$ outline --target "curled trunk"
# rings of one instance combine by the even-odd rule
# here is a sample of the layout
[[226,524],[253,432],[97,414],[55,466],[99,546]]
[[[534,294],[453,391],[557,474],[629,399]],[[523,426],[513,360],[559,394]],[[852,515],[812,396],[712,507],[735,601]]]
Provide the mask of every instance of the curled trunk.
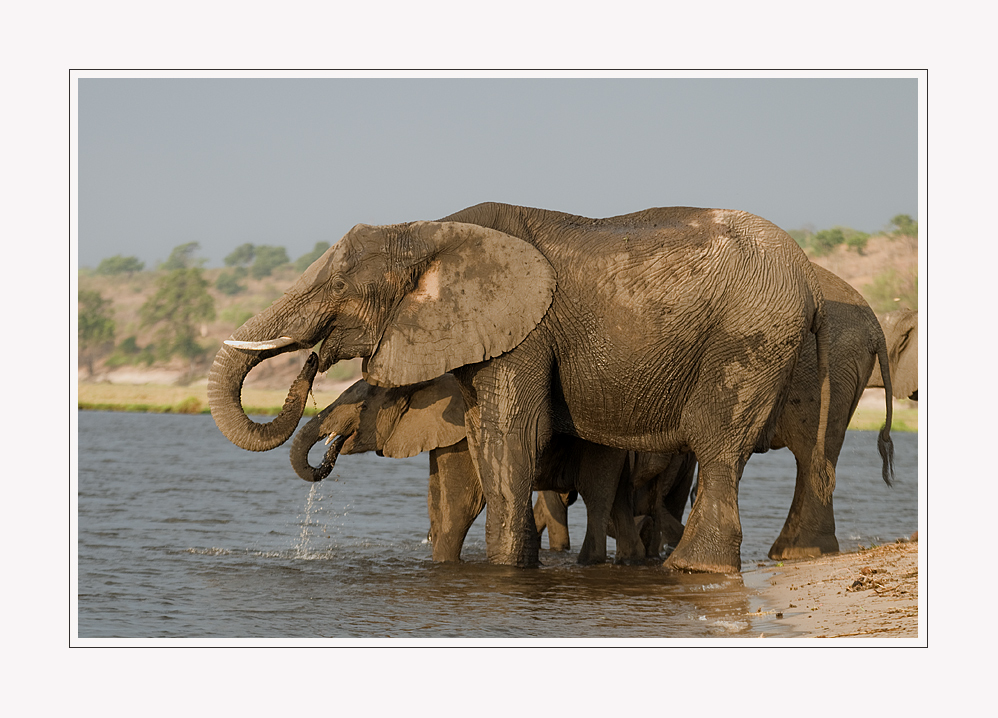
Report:
[[[220,349],[209,372],[207,392],[211,412],[217,426],[233,444],[250,451],[268,451],[284,443],[294,432],[303,413],[312,384],[318,368],[318,356],[312,352],[290,389],[281,412],[270,423],[256,423],[247,416],[241,402],[241,394],[243,383],[250,370],[265,359],[300,348],[296,343],[288,340],[267,349],[251,350],[226,344]],[[258,338],[261,330],[255,325],[246,324],[232,339],[238,341],[247,338]]]
[[332,440],[327,451],[318,467],[311,466],[308,457],[310,450],[314,445],[327,436],[321,429],[321,425],[331,406],[311,419],[296,435],[290,453],[292,467],[298,476],[306,481],[315,482],[321,481],[331,473],[343,444],[348,437],[341,434],[336,435]]

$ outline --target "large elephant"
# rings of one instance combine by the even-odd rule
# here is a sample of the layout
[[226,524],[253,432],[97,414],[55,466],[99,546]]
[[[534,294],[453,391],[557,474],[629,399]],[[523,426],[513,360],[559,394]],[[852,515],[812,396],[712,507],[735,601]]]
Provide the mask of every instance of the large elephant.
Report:
[[[829,394],[828,337],[822,296],[812,265],[789,235],[764,219],[736,210],[657,208],[604,220],[487,202],[435,221],[375,227],[359,224],[315,262],[273,305],[236,330],[217,355],[208,379],[209,402],[218,427],[235,444],[251,449],[288,439],[301,415],[302,387],[341,358],[364,357],[364,378],[374,385],[396,386],[422,382],[452,371],[464,394],[469,447],[487,500],[486,543],[490,562],[519,566],[537,565],[538,541],[532,517],[531,494],[539,458],[555,433],[581,438],[593,444],[641,452],[695,452],[701,489],[681,541],[665,564],[678,570],[739,571],[741,533],[736,486],[751,452],[769,447],[802,346],[816,342],[821,402],[810,482],[827,490],[834,478],[825,458],[824,436]],[[252,366],[274,354],[310,348],[321,342],[316,368],[310,358],[272,426],[254,426],[240,406],[241,383]]]
[[[373,451],[392,458],[407,458],[428,450],[430,471],[427,499],[430,522],[430,537],[435,561],[460,561],[460,553],[467,531],[486,505],[480,481],[469,453],[464,422],[464,397],[454,376],[447,374],[431,381],[399,387],[375,387],[360,379],[297,431],[289,454],[294,471],[306,481],[319,481],[328,476],[339,454],[357,454]],[[547,528],[551,550],[568,550],[570,546],[566,512],[578,491],[588,502],[589,514],[610,511],[611,524],[627,518],[618,545],[617,560],[631,560],[644,555],[626,493],[615,492],[612,498],[621,502],[615,506],[596,506],[604,497],[605,471],[620,474],[626,452],[590,445],[573,437],[560,437],[545,449],[534,488],[539,492],[532,514],[538,535]],[[587,523],[587,534],[578,558],[581,564],[600,563],[606,561],[606,537],[597,520]],[[309,449],[325,438],[330,445],[318,467],[309,464]]]
[[[788,448],[795,456],[797,467],[795,491],[788,517],[768,555],[775,560],[809,557],[838,551],[832,496],[833,485],[815,484],[809,479],[814,475],[810,469],[815,441],[814,427],[819,424],[820,383],[814,346],[805,346],[791,383],[789,398],[776,424],[777,428],[769,449]],[[819,266],[813,265],[823,292],[830,342],[829,360],[831,379],[831,397],[825,437],[825,458],[834,470],[850,421],[877,361],[887,361],[888,346],[876,316],[861,294],[839,277]],[[889,397],[886,401],[886,421],[878,436],[877,444],[882,461],[882,478],[890,486],[893,478],[893,443],[889,434],[892,421],[892,403]],[[881,381],[891,387],[893,371],[890,367]],[[697,495],[698,487],[694,485],[693,496]]]
[[[888,345],[888,363],[893,384],[893,397],[899,399],[909,399],[917,401],[918,397],[918,311],[903,309],[887,313],[880,322]],[[868,383],[868,387],[885,388],[879,361],[874,368]]]

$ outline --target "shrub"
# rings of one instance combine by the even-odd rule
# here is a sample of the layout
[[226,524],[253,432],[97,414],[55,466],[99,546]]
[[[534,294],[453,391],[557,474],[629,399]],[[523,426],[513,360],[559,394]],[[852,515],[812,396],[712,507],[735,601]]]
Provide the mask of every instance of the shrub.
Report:
[[103,259],[98,266],[96,272],[99,275],[107,276],[140,271],[144,268],[144,263],[138,260],[138,258],[133,256],[125,257],[121,255],[115,255],[115,256]]
[[246,290],[246,286],[239,283],[236,272],[222,272],[216,280],[215,287],[225,295],[232,296]]
[[270,276],[274,269],[289,262],[288,256],[286,250],[282,247],[262,245],[255,248],[255,258],[252,266],[250,272],[254,278],[259,279],[266,276]]

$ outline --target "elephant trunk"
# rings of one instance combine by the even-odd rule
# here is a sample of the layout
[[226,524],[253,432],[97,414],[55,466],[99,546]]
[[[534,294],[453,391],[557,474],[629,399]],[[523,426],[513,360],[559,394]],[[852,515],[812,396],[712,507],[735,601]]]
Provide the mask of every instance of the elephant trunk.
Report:
[[343,434],[338,434],[329,441],[330,446],[318,467],[312,467],[308,460],[309,450],[324,437],[321,428],[322,421],[329,412],[328,408],[314,417],[296,434],[290,453],[291,464],[296,474],[304,480],[311,482],[318,482],[327,477],[331,472],[341,449],[348,436]]
[[248,343],[243,340],[270,336],[263,317],[257,317],[241,327],[219,351],[209,372],[207,391],[210,409],[217,426],[233,444],[250,451],[268,451],[284,443],[294,432],[304,411],[309,393],[318,368],[319,361],[316,353],[311,353],[290,389],[281,412],[269,423],[255,423],[247,416],[240,400],[243,383],[250,370],[267,358],[301,348],[298,343],[286,338],[266,343]]

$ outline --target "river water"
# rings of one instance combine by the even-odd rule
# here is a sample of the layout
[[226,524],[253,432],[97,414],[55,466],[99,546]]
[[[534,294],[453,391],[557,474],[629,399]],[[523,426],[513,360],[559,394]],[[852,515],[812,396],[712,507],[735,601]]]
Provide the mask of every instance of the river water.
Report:
[[[427,454],[403,461],[369,455],[341,456],[332,475],[320,484],[309,484],[293,475],[286,445],[266,453],[245,452],[225,440],[209,416],[78,412],[77,559],[72,576],[78,587],[74,634],[82,638],[356,638],[459,638],[622,639],[793,636],[772,616],[749,616],[760,604],[738,576],[670,574],[659,566],[578,566],[573,562],[585,532],[585,510],[581,500],[570,509],[571,552],[550,553],[543,538],[540,570],[516,570],[485,563],[484,512],[469,533],[460,564],[433,564],[427,541]],[[835,500],[837,534],[842,551],[910,535],[918,526],[917,434],[894,433],[897,480],[893,490],[882,484],[875,432],[849,432],[839,462]],[[739,498],[743,535],[742,570],[773,564],[765,555],[780,529],[793,496],[794,458],[786,449],[752,457],[744,472]]]

